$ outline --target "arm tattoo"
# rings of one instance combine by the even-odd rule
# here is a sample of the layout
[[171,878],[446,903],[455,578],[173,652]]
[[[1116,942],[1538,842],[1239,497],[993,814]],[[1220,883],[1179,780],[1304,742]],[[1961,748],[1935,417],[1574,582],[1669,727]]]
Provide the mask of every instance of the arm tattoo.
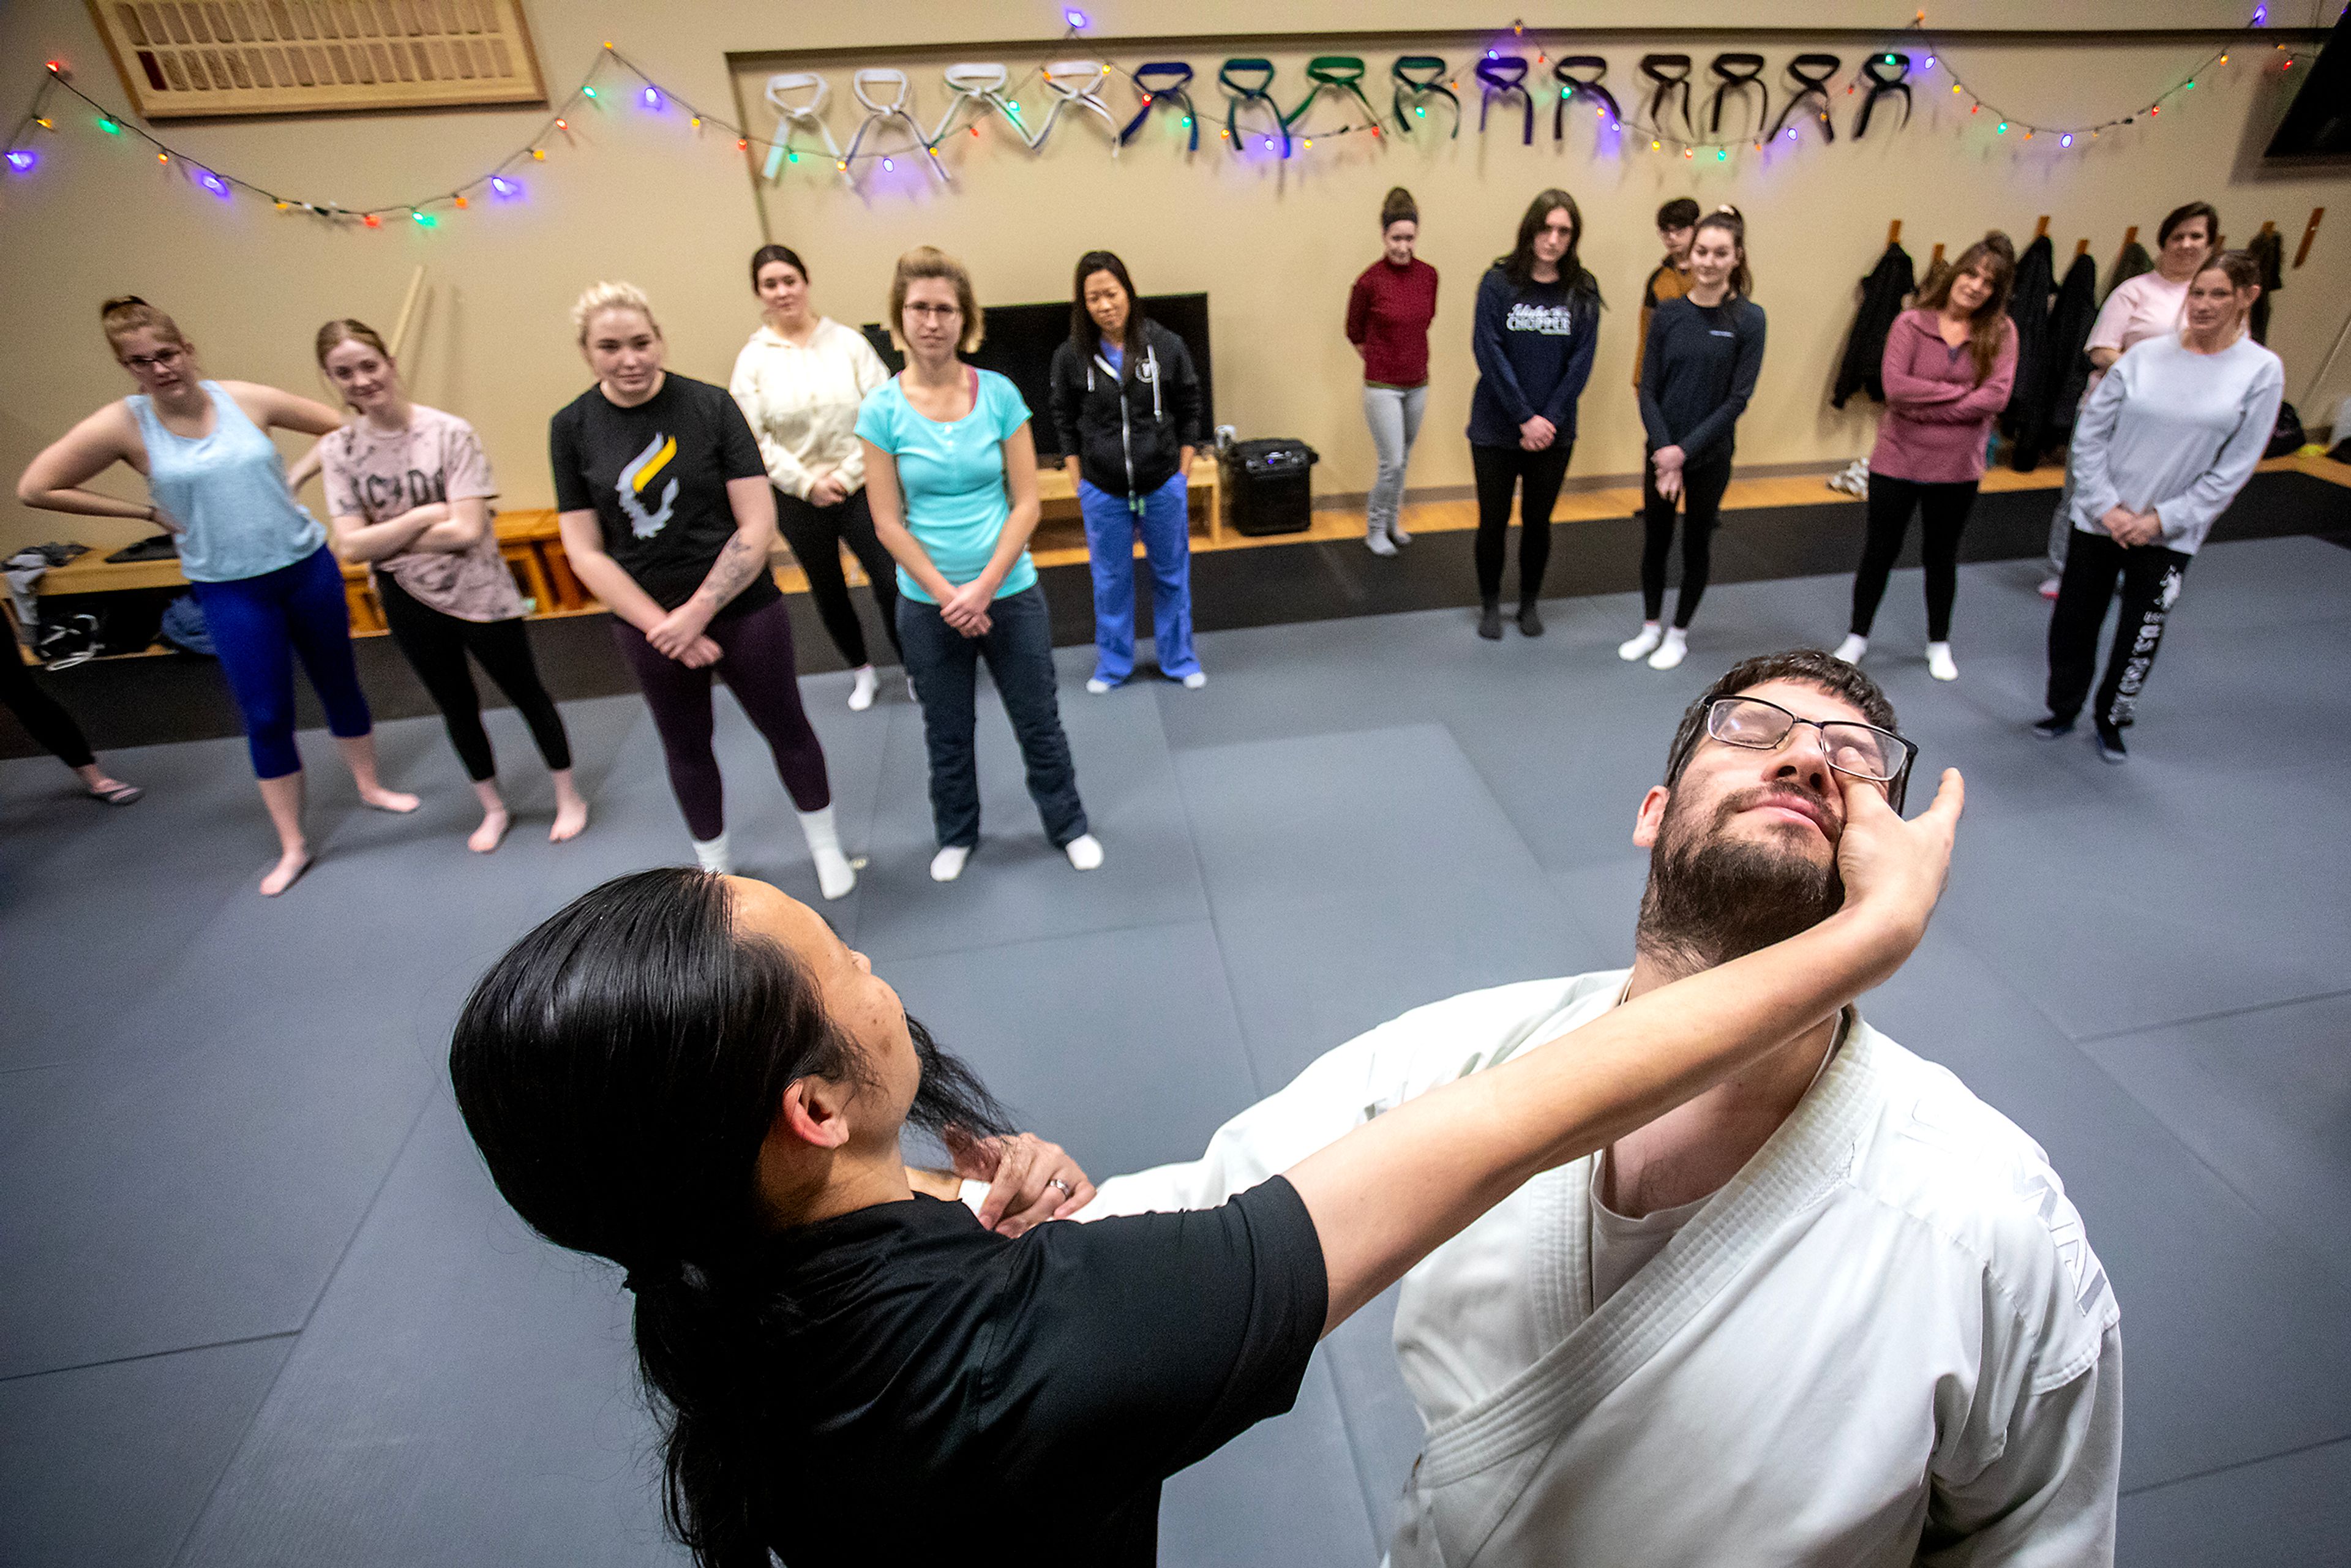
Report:
[[716,608],[722,608],[735,598],[758,574],[764,565],[754,549],[738,532],[729,539],[712,566],[698,591],[710,596]]

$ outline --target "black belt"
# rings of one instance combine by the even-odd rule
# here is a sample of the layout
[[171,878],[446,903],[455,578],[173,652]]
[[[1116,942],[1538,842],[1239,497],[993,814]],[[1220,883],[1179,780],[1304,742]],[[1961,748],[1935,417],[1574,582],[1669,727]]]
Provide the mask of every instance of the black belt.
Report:
[[[1862,68],[1871,85],[1853,122],[1851,136],[1857,141],[1865,134],[1871,119],[1874,106],[1881,97],[1899,95],[1904,106],[1903,126],[1907,127],[1912,106],[1911,88],[1907,79],[1910,67],[1907,54],[1872,55],[1865,59]],[[1892,70],[1890,76],[1882,73]]]
[[[1462,116],[1460,100],[1446,84],[1447,66],[1441,57],[1424,56],[1400,56],[1392,66],[1394,87],[1394,114],[1400,131],[1410,135],[1414,128],[1405,113],[1405,101],[1407,96],[1439,95],[1453,104],[1457,113],[1452,135],[1458,139]],[[1416,79],[1414,72],[1427,72],[1428,80]]]
[[[1654,54],[1643,57],[1638,68],[1655,86],[1647,108],[1647,119],[1653,131],[1663,131],[1663,107],[1676,89],[1679,89],[1685,126],[1694,138],[1697,133],[1690,108],[1689,78],[1692,63],[1690,56],[1681,54]],[[1670,76],[1666,73],[1670,68],[1678,68],[1681,75]]]
[[[1554,107],[1554,141],[1563,140],[1564,116],[1572,98],[1578,96],[1599,104],[1612,124],[1622,123],[1622,110],[1608,89],[1601,85],[1608,68],[1605,57],[1597,56],[1575,56],[1560,58],[1553,66],[1553,78],[1562,84],[1562,93]],[[1573,75],[1570,69],[1592,71],[1588,78]]]
[[1353,97],[1364,108],[1374,130],[1377,128],[1381,118],[1362,91],[1361,83],[1366,68],[1364,60],[1359,57],[1324,56],[1310,59],[1305,69],[1311,84],[1308,94],[1287,118],[1287,123],[1294,124],[1301,120],[1324,88],[1341,89]]
[[[1289,158],[1291,150],[1288,122],[1268,91],[1276,71],[1270,61],[1261,57],[1237,57],[1228,59],[1219,68],[1218,82],[1229,93],[1226,132],[1236,152],[1242,150],[1242,138],[1237,124],[1238,109],[1243,102],[1254,100],[1264,102],[1273,117],[1281,137],[1283,158]],[[1233,75],[1236,71],[1251,74],[1262,73],[1262,79],[1252,87],[1234,81]]]
[[[1792,114],[1812,104],[1825,140],[1833,143],[1835,134],[1830,113],[1829,83],[1843,63],[1838,57],[1823,53],[1805,53],[1792,57],[1787,67],[1787,74],[1797,85],[1791,99],[1772,125],[1770,136],[1777,139]],[[1818,74],[1806,75],[1808,69]]]
[[[1159,62],[1139,65],[1130,76],[1142,93],[1142,108],[1120,133],[1119,141],[1123,145],[1132,141],[1145,123],[1155,102],[1170,99],[1183,108],[1185,123],[1189,129],[1189,151],[1196,152],[1199,138],[1197,118],[1186,89],[1194,76],[1193,68],[1186,62]],[[1172,78],[1165,86],[1154,85],[1153,78]]]
[[1531,96],[1524,85],[1529,65],[1522,56],[1510,55],[1480,58],[1474,71],[1481,84],[1480,131],[1485,131],[1488,109],[1496,99],[1516,93],[1521,98],[1524,110],[1523,144],[1531,145],[1534,123]]
[[1709,68],[1719,82],[1712,96],[1710,133],[1719,139],[1721,130],[1721,118],[1726,94],[1753,87],[1761,96],[1762,101],[1756,123],[1759,133],[1769,119],[1769,91],[1761,76],[1766,63],[1763,55],[1750,53],[1725,53],[1716,56]]

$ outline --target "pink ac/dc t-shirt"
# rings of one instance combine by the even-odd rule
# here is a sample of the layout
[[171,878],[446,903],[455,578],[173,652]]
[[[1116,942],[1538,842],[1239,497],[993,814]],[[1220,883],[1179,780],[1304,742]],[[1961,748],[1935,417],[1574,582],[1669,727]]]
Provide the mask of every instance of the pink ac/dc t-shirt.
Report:
[[[383,522],[425,504],[496,496],[491,467],[472,426],[457,416],[418,403],[404,431],[379,431],[363,419],[327,435],[321,442],[322,469],[329,509],[335,517],[356,517],[370,524]],[[401,589],[427,607],[461,619],[484,622],[524,615],[522,596],[499,552],[493,529],[486,529],[483,538],[464,552],[409,550],[371,563],[376,571],[390,573]]]

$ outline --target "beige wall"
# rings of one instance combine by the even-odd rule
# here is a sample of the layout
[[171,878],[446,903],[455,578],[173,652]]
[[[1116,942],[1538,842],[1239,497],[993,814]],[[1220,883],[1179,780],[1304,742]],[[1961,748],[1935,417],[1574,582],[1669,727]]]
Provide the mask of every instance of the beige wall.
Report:
[[[1100,124],[1067,120],[1035,156],[991,131],[954,142],[955,186],[872,172],[854,192],[809,161],[760,188],[726,139],[640,113],[611,95],[526,175],[526,199],[446,216],[439,228],[336,229],[244,196],[223,204],[132,148],[75,125],[42,140],[39,174],[0,182],[0,266],[15,310],[0,357],[0,466],[11,474],[81,413],[126,390],[93,328],[98,299],[136,291],[179,315],[214,373],[315,390],[306,344],[318,321],[350,312],[389,329],[414,267],[428,268],[425,308],[406,356],[414,392],[479,425],[514,506],[546,505],[545,417],[584,384],[564,312],[584,282],[626,276],[653,294],[681,371],[721,381],[755,315],[741,273],[749,250],[770,233],[809,256],[821,308],[850,321],[875,317],[891,256],[922,240],[962,253],[995,303],[1062,298],[1076,252],[1101,244],[1123,253],[1147,291],[1206,289],[1212,297],[1220,416],[1251,433],[1302,435],[1324,453],[1319,489],[1361,491],[1371,461],[1354,398],[1358,369],[1338,329],[1348,279],[1375,255],[1374,210],[1389,183],[1409,184],[1423,204],[1426,255],[1445,272],[1428,428],[1412,476],[1418,487],[1467,482],[1468,319],[1476,281],[1534,190],[1556,183],[1575,193],[1587,217],[1586,257],[1612,299],[1574,472],[1628,473],[1638,462],[1638,427],[1626,387],[1638,281],[1654,259],[1649,214],[1679,193],[1745,207],[1772,345],[1740,450],[1750,464],[1837,460],[1865,451],[1870,416],[1824,402],[1855,291],[1897,217],[1915,253],[2049,213],[2064,254],[2084,235],[2109,260],[2124,230],[2192,195],[2214,200],[2232,237],[2272,219],[2294,238],[2313,204],[2335,209],[2305,268],[2289,274],[2273,336],[2300,401],[2351,299],[2351,180],[2258,172],[2259,137],[2278,112],[2279,82],[2251,68],[2251,50],[2164,117],[2071,152],[1991,136],[1930,89],[1908,130],[1707,166],[1639,150],[1596,157],[1589,130],[1521,147],[1513,126],[1460,137],[1326,141],[1285,166],[1224,154],[1213,133],[1188,162],[1165,120],[1113,162]],[[924,0],[880,9],[617,1],[531,7],[543,68],[559,95],[608,37],[673,89],[731,116],[791,51],[858,50],[817,64],[835,79],[834,129],[844,143],[857,118],[846,78],[860,58],[905,65],[926,124],[943,109],[935,68],[949,58],[1047,58],[1056,7],[988,0]],[[172,128],[165,134],[200,158],[292,193],[360,207],[449,186],[532,133],[540,114],[507,110]],[[1234,0],[1198,0],[1182,10],[1119,0],[1088,6],[1113,58],[1190,57],[1204,79],[1195,102],[1220,121],[1213,64],[1233,52],[1270,53],[1290,82],[1305,55],[1348,45],[1249,46],[1249,30],[1388,29],[1482,22],[1480,8],[1438,0],[1299,0],[1278,14]],[[1988,97],[2048,118],[2102,112],[2167,85],[2201,53],[2191,42],[1970,40],[1949,53]],[[22,91],[43,57],[62,54],[101,102],[122,97],[80,4],[19,0],[0,16],[0,61],[19,62]],[[2066,17],[2078,25],[2230,26],[2241,7],[2206,0],[2083,0]],[[63,536],[112,544],[142,529],[31,513],[0,506],[0,546]],[[1681,47],[1703,60],[1744,40],[1656,34],[1599,39],[1620,83],[1646,49]],[[2038,7],[1989,1],[1937,9],[1938,24],[1994,29],[2033,26]],[[1804,16],[1820,26],[1872,25],[1888,7],[1864,0],[1819,0]],[[1719,25],[1717,7],[1677,0],[1651,8],[1658,26]],[[2349,361],[2306,416],[2351,391]],[[1777,64],[1805,42],[1792,35],[1759,44]],[[1381,63],[1404,46],[1364,38],[1356,50]],[[1191,38],[1144,48],[1114,41],[1182,31]],[[1345,119],[1332,99],[1314,123]]]

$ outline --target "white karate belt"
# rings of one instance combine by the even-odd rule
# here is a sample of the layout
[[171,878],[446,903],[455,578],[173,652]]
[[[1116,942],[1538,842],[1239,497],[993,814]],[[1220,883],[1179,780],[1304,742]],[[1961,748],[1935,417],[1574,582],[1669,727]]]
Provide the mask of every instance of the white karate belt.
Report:
[[942,76],[953,94],[946,112],[929,139],[932,147],[942,145],[948,133],[956,128],[957,118],[968,105],[979,105],[983,113],[990,107],[1002,115],[1024,145],[1033,150],[1038,143],[1019,120],[1019,106],[1003,93],[1008,78],[1008,68],[1002,63],[961,62],[946,66]]
[[[935,148],[906,106],[912,85],[904,71],[894,68],[870,68],[858,70],[852,76],[852,93],[868,111],[866,119],[859,126],[842,160],[850,163],[852,182],[856,177],[855,162],[864,138],[877,126],[894,119],[903,121],[930,166],[944,183],[950,179],[935,152]],[[878,101],[868,89],[894,89],[894,95],[887,101]]]
[[1031,145],[1041,146],[1064,109],[1073,104],[1100,115],[1111,132],[1111,152],[1113,159],[1119,154],[1122,126],[1096,90],[1109,78],[1110,67],[1102,61],[1072,59],[1050,62],[1042,68],[1043,83],[1057,97]]
[[[836,168],[842,162],[841,152],[821,113],[830,91],[826,78],[813,72],[789,72],[772,75],[766,83],[765,99],[778,115],[775,135],[762,173],[770,183],[776,179],[787,154],[787,144],[796,131],[811,131],[820,138]],[[814,94],[804,103],[796,103],[789,95],[812,89]]]

